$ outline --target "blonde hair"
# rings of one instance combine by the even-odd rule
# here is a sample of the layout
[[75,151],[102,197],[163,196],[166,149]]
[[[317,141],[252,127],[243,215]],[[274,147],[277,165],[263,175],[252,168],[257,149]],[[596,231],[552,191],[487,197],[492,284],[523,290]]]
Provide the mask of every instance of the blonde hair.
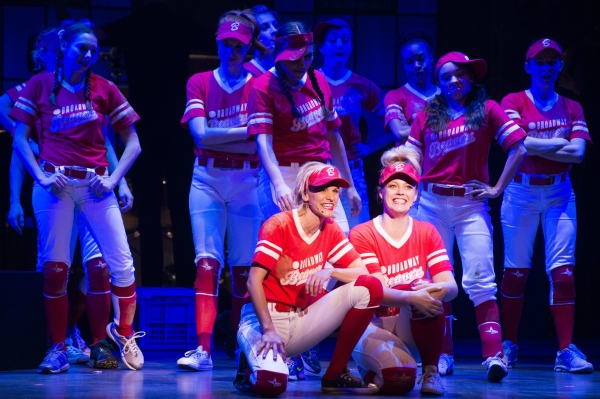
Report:
[[304,195],[307,194],[308,188],[308,180],[310,176],[314,173],[326,168],[331,167],[330,165],[319,162],[313,161],[305,164],[301,167],[296,178],[294,190],[293,195],[296,206],[299,210],[300,213],[304,212],[307,206],[303,198]]
[[398,146],[400,147],[395,147],[383,153],[381,160],[382,167],[384,168],[391,164],[398,162],[402,162],[410,164],[420,175],[422,172],[422,153],[418,150],[410,147],[402,146]]

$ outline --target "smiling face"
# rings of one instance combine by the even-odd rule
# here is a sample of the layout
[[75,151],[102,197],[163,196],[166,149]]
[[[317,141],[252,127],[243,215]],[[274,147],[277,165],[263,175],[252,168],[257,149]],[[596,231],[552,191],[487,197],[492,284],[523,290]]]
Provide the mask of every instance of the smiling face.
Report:
[[217,41],[218,49],[218,54],[221,64],[222,65],[228,68],[233,68],[241,66],[244,61],[244,58],[249,49],[249,45],[244,45],[240,40],[233,38],[228,38]]
[[325,36],[324,42],[321,44],[319,49],[325,59],[325,63],[334,65],[336,64],[345,65],[352,51],[352,34],[350,30],[344,27],[345,28],[332,28],[328,30]]
[[311,65],[313,61],[314,53],[314,46],[310,44],[301,58],[295,61],[281,61],[282,68],[286,76],[285,75],[286,80],[287,80],[293,84],[295,84],[302,79],[308,70]]
[[82,33],[77,36],[70,42],[63,41],[61,45],[64,55],[64,62],[65,68],[71,69],[75,72],[82,73],[91,67],[98,60],[98,48],[97,39],[93,34],[87,33]]
[[532,85],[536,85],[542,88],[553,88],[560,72],[562,70],[563,64],[559,54],[554,50],[550,49],[546,49],[541,51],[534,57],[525,62],[525,69],[527,73],[531,75],[532,81]]
[[452,101],[460,103],[463,103],[470,92],[473,79],[469,70],[465,65],[456,64],[452,62],[448,62],[441,67],[438,73],[438,78],[439,86],[443,94],[447,101]]
[[258,39],[264,46],[268,48],[270,52],[273,52],[275,48],[274,39],[279,27],[278,21],[274,17],[271,13],[261,13],[256,16],[256,18],[260,28]]
[[382,200],[385,213],[391,216],[395,216],[404,214],[408,214],[417,197],[417,188],[414,182],[406,181],[400,178],[396,178],[391,180],[383,187],[379,189],[379,196]]
[[330,184],[318,187],[314,187],[310,186],[305,194],[302,196],[308,208],[314,214],[321,220],[329,218],[333,218],[335,208],[339,200],[340,188],[333,184]]
[[433,59],[428,44],[421,40],[409,42],[402,46],[400,50],[400,56],[402,60],[403,67],[410,83],[413,83],[419,85],[425,85],[430,78]]

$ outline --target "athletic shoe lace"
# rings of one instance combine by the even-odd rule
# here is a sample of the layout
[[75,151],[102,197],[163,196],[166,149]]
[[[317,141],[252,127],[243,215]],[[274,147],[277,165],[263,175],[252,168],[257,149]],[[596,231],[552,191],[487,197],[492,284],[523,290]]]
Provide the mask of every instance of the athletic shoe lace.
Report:
[[45,360],[51,361],[56,360],[63,354],[63,350],[65,346],[63,342],[53,345],[45,358]]
[[200,347],[198,348],[193,350],[187,351],[184,355],[184,357],[188,358],[193,357],[197,358],[202,357],[208,357],[208,355],[207,351],[202,350],[198,349],[202,347]]
[[486,365],[484,366],[489,367],[490,363],[495,362],[500,362],[505,368],[506,366],[506,364],[504,359],[500,357],[501,352],[499,352],[494,356],[488,357],[483,363],[482,361],[482,365]]
[[568,347],[569,350],[573,352],[576,356],[584,360],[588,359],[587,358],[574,344],[570,344]]
[[76,328],[74,332],[74,333],[71,334],[71,338],[73,341],[74,346],[78,348],[79,349],[85,348],[87,346],[85,342],[81,337],[80,335],[80,331]]
[[136,338],[140,338],[146,335],[146,333],[142,331],[137,331],[139,332],[136,332],[128,338],[127,337],[123,347],[123,353],[125,354],[132,353],[136,356],[139,352],[139,348],[135,340]]
[[424,374],[423,373],[417,382],[419,384],[422,382],[427,384],[430,386],[437,388],[443,388],[443,387],[439,378],[435,378],[439,375],[438,374],[437,372],[431,369],[427,370]]

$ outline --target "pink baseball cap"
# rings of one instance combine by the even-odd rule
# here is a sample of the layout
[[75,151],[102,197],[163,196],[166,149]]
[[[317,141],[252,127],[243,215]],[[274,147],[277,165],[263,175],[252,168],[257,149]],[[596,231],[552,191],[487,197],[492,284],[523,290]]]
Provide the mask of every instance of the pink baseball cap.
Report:
[[352,29],[347,21],[341,18],[334,18],[329,20],[321,22],[317,24],[314,30],[314,40],[317,42],[321,42],[324,38],[325,33],[327,29],[332,28],[347,28],[352,33]]
[[411,164],[403,162],[396,162],[385,167],[382,171],[380,175],[379,184],[380,186],[384,185],[388,182],[394,178],[399,177],[407,177],[418,184],[421,178],[419,174],[416,170]]
[[544,38],[537,41],[530,46],[526,54],[526,60],[534,58],[537,54],[546,49],[550,49],[556,51],[561,58],[562,56],[562,49],[558,43],[548,38]]
[[473,68],[474,74],[474,79],[481,79],[486,75],[487,71],[487,66],[486,62],[482,59],[471,59],[466,55],[462,53],[458,52],[450,52],[440,57],[436,64],[435,69],[435,75],[437,79],[439,71],[444,64],[451,62],[459,65],[468,64]]
[[338,187],[349,188],[350,186],[349,182],[345,179],[340,176],[339,171],[336,167],[332,166],[328,166],[312,173],[309,177],[307,182],[308,186],[315,187],[320,187],[332,182],[336,184]]
[[251,28],[244,24],[237,21],[226,21],[220,25],[217,32],[216,40],[223,40],[228,38],[232,38],[240,40],[245,46],[250,43],[252,39],[253,32]]
[[308,45],[314,43],[313,36],[313,32],[301,34],[294,34],[277,38],[275,40],[275,49],[277,54],[275,62],[282,61],[295,61],[301,58],[304,54]]

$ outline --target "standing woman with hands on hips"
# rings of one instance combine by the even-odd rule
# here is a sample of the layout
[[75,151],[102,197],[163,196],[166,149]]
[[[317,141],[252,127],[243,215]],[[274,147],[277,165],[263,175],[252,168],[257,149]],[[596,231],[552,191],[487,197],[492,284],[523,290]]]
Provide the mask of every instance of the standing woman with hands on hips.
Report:
[[[33,192],[33,205],[38,228],[45,242],[41,242],[44,280],[43,288],[45,309],[53,346],[38,370],[43,373],[57,373],[68,370],[64,341],[68,305],[66,287],[70,258],[70,238],[76,208],[94,238],[111,272],[111,294],[116,318],[106,328],[108,336],[118,344],[123,362],[131,369],[138,370],[143,366],[144,358],[135,341],[143,332],[133,333],[132,326],[136,305],[136,290],[133,262],[118,203],[113,190],[129,169],[141,151],[138,138],[133,124],[139,117],[113,83],[92,73],[90,69],[98,58],[98,39],[89,21],[65,21],[59,32],[60,50],[57,55],[57,67],[53,74],[45,73],[34,76],[23,90],[10,115],[17,120],[13,148],[35,181]],[[119,162],[112,174],[108,175],[105,139],[102,129],[103,118],[107,116],[115,131],[119,133],[125,144],[125,149]],[[40,119],[43,127],[39,133],[40,153],[39,166],[27,141],[36,119]]]

